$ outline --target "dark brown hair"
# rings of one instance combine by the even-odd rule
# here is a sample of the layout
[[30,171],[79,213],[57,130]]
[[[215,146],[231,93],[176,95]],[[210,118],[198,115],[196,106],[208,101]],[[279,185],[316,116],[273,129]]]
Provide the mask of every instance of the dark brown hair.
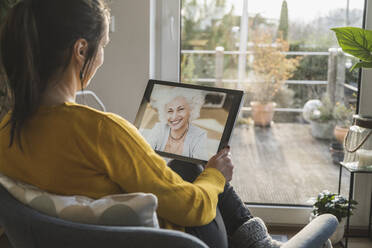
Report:
[[23,0],[12,8],[0,32],[0,60],[3,67],[11,94],[13,106],[9,123],[11,127],[9,146],[12,146],[15,136],[22,150],[20,133],[26,122],[40,106],[42,96],[55,73],[66,70],[72,56],[74,44],[78,39],[83,38],[87,40],[88,46],[86,57],[81,73],[81,82],[84,82],[93,64],[100,43],[103,38],[106,20],[109,16],[109,12],[104,0]]

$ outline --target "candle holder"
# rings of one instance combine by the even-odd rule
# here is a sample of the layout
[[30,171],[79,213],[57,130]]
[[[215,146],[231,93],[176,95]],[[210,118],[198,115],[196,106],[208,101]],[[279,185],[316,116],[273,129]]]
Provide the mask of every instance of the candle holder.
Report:
[[345,138],[344,145],[345,150],[344,163],[352,163],[354,167],[360,168],[364,168],[368,167],[372,165],[372,118],[364,117],[357,115],[353,115],[353,124],[350,128]]
[[[355,174],[372,174],[372,118],[368,118],[357,115],[353,115],[353,124],[350,128],[345,138],[344,142],[344,146],[345,154],[344,161],[339,164],[340,165],[339,180],[338,191],[340,194],[341,186],[342,170],[343,168],[350,172],[349,193],[349,202],[353,199],[354,191],[354,178]],[[350,235],[350,220],[351,206],[349,203],[347,218],[345,234],[345,244],[343,247],[348,247],[348,239]],[[372,236],[372,205],[370,209],[370,214],[368,228],[368,236]],[[371,203],[372,201],[372,194],[371,196]]]

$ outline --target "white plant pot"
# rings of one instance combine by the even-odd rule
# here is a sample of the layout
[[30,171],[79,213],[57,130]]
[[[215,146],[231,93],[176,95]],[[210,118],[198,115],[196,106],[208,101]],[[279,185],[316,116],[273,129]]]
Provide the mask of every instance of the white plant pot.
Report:
[[331,242],[333,245],[338,243],[343,239],[345,230],[346,218],[343,218],[339,224],[338,225],[335,231],[331,237],[330,238]]
[[[346,222],[346,218],[343,218],[339,224],[338,225],[335,231],[331,236],[330,238],[329,238],[332,244],[333,245],[334,245],[338,243],[343,239],[344,235]],[[311,213],[310,216],[309,221],[311,221],[317,217],[315,216]]]
[[311,131],[312,135],[316,138],[323,139],[331,139],[333,138],[334,124],[333,122],[322,123],[311,121]]

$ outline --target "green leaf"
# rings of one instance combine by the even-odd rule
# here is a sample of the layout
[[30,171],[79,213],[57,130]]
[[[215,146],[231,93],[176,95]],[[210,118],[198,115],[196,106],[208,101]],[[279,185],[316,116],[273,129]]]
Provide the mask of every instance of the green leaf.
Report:
[[355,69],[364,67],[362,68],[372,68],[372,62],[359,62],[355,64],[355,66],[354,64],[350,70],[351,71],[353,71]]
[[337,39],[340,46],[344,52],[352,55],[356,57],[365,62],[372,62],[372,31],[354,27],[342,27],[338,28],[331,28],[336,34]]

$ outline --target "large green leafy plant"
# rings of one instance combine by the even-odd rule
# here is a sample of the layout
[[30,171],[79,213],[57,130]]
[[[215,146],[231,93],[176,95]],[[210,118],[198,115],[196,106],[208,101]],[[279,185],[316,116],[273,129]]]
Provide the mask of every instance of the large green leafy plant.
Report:
[[355,64],[351,69],[351,71],[357,68],[372,68],[372,31],[360,28],[352,27],[341,27],[339,28],[332,28],[336,35],[339,44],[343,51],[361,60],[361,61]]

